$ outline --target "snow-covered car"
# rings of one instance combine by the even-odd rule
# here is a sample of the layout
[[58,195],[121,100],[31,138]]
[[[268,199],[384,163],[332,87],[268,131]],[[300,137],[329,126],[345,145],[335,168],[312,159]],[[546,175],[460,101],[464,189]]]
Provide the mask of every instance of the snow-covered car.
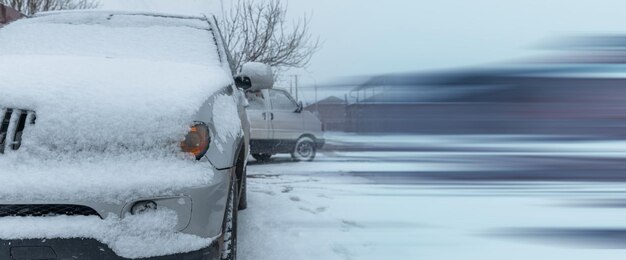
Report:
[[[236,259],[237,209],[246,208],[246,172],[249,127],[245,108],[246,101],[242,89],[236,86],[229,57],[214,18],[141,13],[95,11],[75,11],[45,13],[13,22],[0,30],[0,259]],[[272,76],[260,74],[240,75],[253,83]]]

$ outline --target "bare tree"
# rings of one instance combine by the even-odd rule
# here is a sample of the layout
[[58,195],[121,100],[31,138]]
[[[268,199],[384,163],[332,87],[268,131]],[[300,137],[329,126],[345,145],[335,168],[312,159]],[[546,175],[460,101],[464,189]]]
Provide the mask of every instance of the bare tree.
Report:
[[251,0],[235,0],[228,10],[224,9],[221,24],[227,47],[233,56],[234,66],[238,71],[245,62],[261,62],[269,65],[279,70],[290,68],[303,68],[308,65],[314,53],[318,50],[319,44],[318,38],[312,36],[309,30],[310,17],[306,14],[301,18],[290,23],[286,20],[287,6],[280,0],[259,1]]
[[48,11],[62,10],[81,9],[89,9],[98,7],[98,2],[95,0],[0,0],[0,4],[5,4],[3,5],[9,6],[17,10],[26,15],[31,15],[39,12]]

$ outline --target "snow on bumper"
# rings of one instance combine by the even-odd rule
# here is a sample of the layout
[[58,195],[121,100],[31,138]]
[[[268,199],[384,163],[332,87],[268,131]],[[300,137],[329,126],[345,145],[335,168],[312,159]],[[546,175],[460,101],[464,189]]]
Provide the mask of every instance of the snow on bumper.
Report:
[[[143,159],[100,158],[97,162],[89,160],[69,163],[61,161],[39,161],[30,165],[29,160],[10,160],[14,155],[0,157],[0,183],[4,184],[0,192],[0,204],[58,204],[87,206],[95,210],[101,216],[4,217],[0,218],[0,240],[57,239],[72,239],[77,238],[94,239],[108,246],[118,255],[125,258],[141,258],[168,255],[194,251],[209,247],[220,234],[229,183],[229,171],[213,169],[209,163],[185,161],[177,158]],[[130,211],[135,202],[150,200],[157,202],[158,210],[132,215]]]
[[0,155],[0,182],[3,186],[0,190],[0,202],[71,201],[86,201],[117,204],[144,197],[175,195],[177,191],[187,188],[211,185],[215,182],[215,170],[209,163],[189,161],[173,157],[167,157],[143,158],[139,155],[94,156],[94,157],[40,159],[34,156],[28,156],[27,151],[21,151],[21,153]]
[[199,250],[208,247],[213,242],[213,238],[204,238],[199,236],[177,232],[174,228],[177,222],[177,214],[170,210],[160,210],[153,212],[147,212],[143,214],[126,217],[122,219],[113,215],[103,220],[97,217],[67,216],[45,217],[12,217],[0,219],[0,239],[6,240],[23,239],[36,239],[59,238],[65,239],[76,238],[93,238],[108,246],[119,256],[127,258],[141,258],[168,255]]

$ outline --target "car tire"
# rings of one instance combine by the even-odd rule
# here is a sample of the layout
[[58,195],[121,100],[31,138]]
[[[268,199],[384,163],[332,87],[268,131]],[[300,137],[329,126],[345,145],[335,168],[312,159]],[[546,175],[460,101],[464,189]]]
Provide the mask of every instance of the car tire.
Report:
[[224,221],[222,227],[222,241],[221,260],[237,260],[237,210],[235,210],[236,203],[237,185],[237,180],[234,174],[231,183],[225,212]]
[[258,161],[261,162],[265,162],[269,161],[272,156],[271,154],[252,154],[253,158]]
[[246,209],[248,205],[247,200],[247,173],[245,167],[242,176],[240,197],[238,206],[238,210],[242,210]]
[[315,142],[312,138],[308,137],[301,137],[296,143],[295,147],[291,154],[293,160],[298,161],[313,161],[316,155],[316,146]]

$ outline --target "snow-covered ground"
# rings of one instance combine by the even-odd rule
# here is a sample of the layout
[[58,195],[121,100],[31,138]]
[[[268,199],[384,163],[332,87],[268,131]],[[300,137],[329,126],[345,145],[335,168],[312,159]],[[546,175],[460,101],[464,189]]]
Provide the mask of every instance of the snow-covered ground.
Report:
[[[240,214],[239,248],[242,259],[528,259],[626,259],[626,183],[621,178],[621,163],[612,156],[606,158],[587,153],[591,157],[569,156],[560,152],[587,149],[602,151],[601,146],[583,146],[579,149],[567,148],[555,150],[543,141],[544,149],[535,149],[524,154],[472,151],[450,147],[444,151],[414,146],[410,149],[363,151],[324,152],[314,163],[291,163],[287,156],[280,156],[267,164],[252,163],[249,167],[249,208]],[[357,142],[374,141],[365,136]],[[607,150],[616,151],[615,146],[608,146]],[[575,169],[574,178],[567,174]],[[393,143],[392,137],[383,142]]]

